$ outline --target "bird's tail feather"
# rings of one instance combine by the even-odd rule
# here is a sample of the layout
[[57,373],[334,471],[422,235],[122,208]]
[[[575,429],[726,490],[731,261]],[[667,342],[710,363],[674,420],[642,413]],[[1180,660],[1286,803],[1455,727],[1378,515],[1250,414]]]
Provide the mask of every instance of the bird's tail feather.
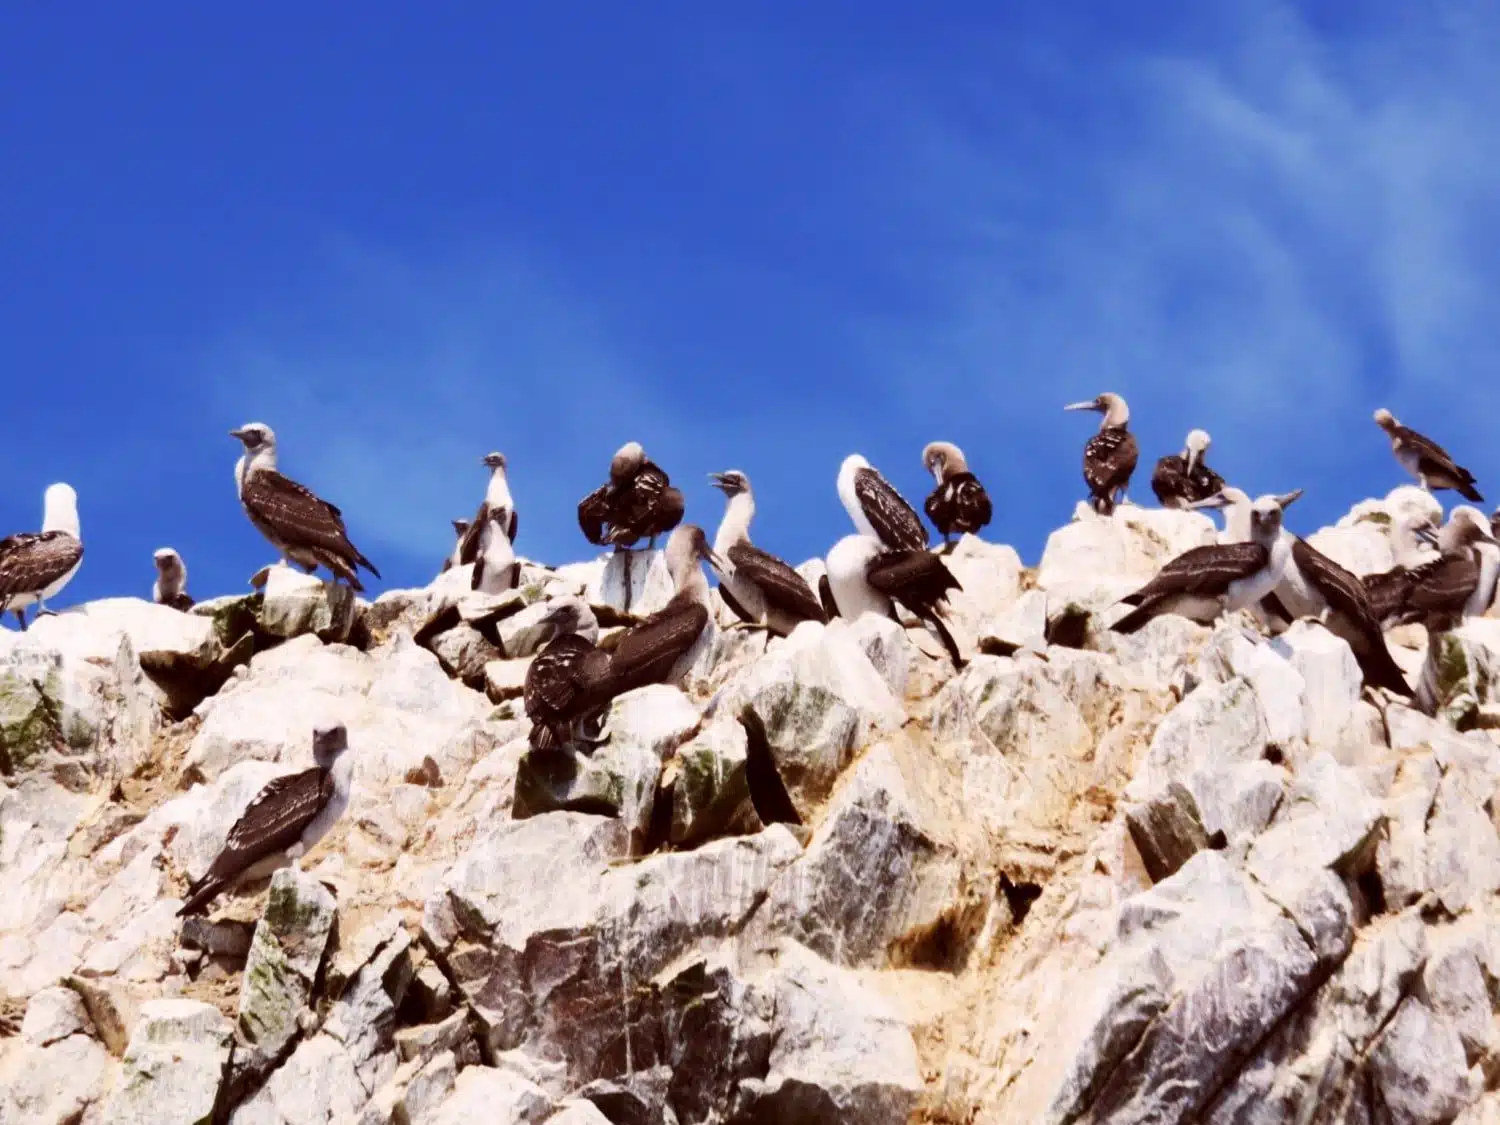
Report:
[[1459,486],[1458,492],[1472,503],[1484,503],[1483,497],[1474,486],[1473,482],[1467,482]]
[[1112,631],[1124,634],[1134,633],[1146,625],[1155,615],[1155,604],[1146,604],[1137,608],[1114,623],[1111,627]]
[[1412,691],[1403,674],[1383,642],[1367,655],[1356,656],[1364,679],[1369,686],[1383,688],[1403,698],[1411,698]]
[[956,669],[962,669],[966,663],[961,655],[957,643],[945,623],[934,613],[927,620],[950,657]]
[[188,896],[176,916],[181,917],[202,913],[209,902],[218,895],[223,888],[224,884],[206,875],[188,888]]

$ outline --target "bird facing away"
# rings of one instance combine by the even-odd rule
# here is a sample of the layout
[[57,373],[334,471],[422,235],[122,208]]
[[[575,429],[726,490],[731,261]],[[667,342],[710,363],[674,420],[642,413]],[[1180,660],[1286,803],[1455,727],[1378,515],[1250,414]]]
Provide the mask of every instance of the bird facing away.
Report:
[[490,507],[486,509],[487,516],[479,540],[479,550],[473,564],[471,589],[488,594],[499,593],[514,588],[518,579],[519,565],[506,528],[514,526],[513,513],[502,507]]
[[625,631],[611,653],[609,686],[611,697],[648,684],[680,682],[688,667],[686,658],[709,622],[711,614],[710,589],[700,566],[705,561],[720,573],[730,566],[712,550],[701,527],[687,523],[672,530],[665,548],[665,560],[674,584],[674,595],[663,608]]
[[245,808],[228,833],[225,844],[206,872],[191,884],[178,916],[201,913],[218,894],[238,883],[264,878],[283,866],[297,863],[333,826],[348,806],[352,785],[352,760],[348,753],[347,729],[340,722],[317,727],[312,736],[315,765],[310,769],[272,779]]
[[1184,450],[1179,454],[1170,454],[1159,459],[1153,472],[1151,486],[1160,504],[1166,508],[1180,509],[1213,496],[1225,487],[1223,479],[1205,464],[1204,458],[1211,443],[1210,435],[1205,430],[1193,429],[1186,437]]
[[801,621],[827,621],[820,602],[804,578],[786,562],[751,544],[748,530],[755,511],[754,497],[747,475],[737,470],[709,474],[714,486],[724,493],[728,502],[713,544],[714,555],[729,565],[727,571],[715,568],[720,581],[718,593],[745,625],[763,628],[779,636],[787,636]]
[[1128,429],[1129,409],[1125,400],[1117,394],[1106,392],[1089,401],[1070,404],[1063,409],[1070,411],[1094,411],[1103,415],[1099,431],[1085,443],[1083,459],[1083,475],[1090,492],[1090,501],[1095,511],[1108,516],[1123,499],[1139,457],[1138,442]]
[[463,519],[452,519],[451,523],[456,537],[455,546],[440,568],[440,573],[444,573],[460,564],[460,556],[467,531],[471,525],[471,521]]
[[965,662],[942,616],[950,591],[961,587],[940,556],[924,549],[888,550],[880,541],[868,535],[854,534],[839,540],[826,558],[828,586],[841,618],[854,620],[867,611],[899,621],[893,606],[898,602],[935,634],[956,668],[962,668]]
[[1374,420],[1390,438],[1392,451],[1399,463],[1429,492],[1445,489],[1455,490],[1471,502],[1482,503],[1484,499],[1477,489],[1474,476],[1469,470],[1456,464],[1448,452],[1429,438],[1399,423],[1389,410],[1382,408],[1374,412]]
[[171,548],[164,547],[154,551],[154,561],[157,573],[157,577],[153,585],[152,596],[155,603],[183,611],[190,610],[194,602],[186,591],[187,569],[179,553]]
[[928,534],[916,511],[897,491],[861,454],[851,454],[842,462],[837,481],[838,494],[857,531],[875,539],[891,550],[922,550],[928,546]]
[[966,460],[960,448],[950,442],[931,442],[922,451],[923,466],[934,476],[936,486],[923,505],[929,519],[942,535],[945,544],[949,544],[954,535],[974,534],[987,525],[992,517],[992,504],[984,487],[968,468]]
[[1373,615],[1383,623],[1389,623],[1403,612],[1410,592],[1420,580],[1424,567],[1441,557],[1437,549],[1438,533],[1427,513],[1407,512],[1393,526],[1391,538],[1395,565],[1386,571],[1362,575],[1361,580],[1365,586]]
[[518,527],[518,518],[508,483],[507,460],[501,452],[490,452],[480,462],[491,471],[484,496],[472,521],[467,521],[456,549],[456,565],[472,564],[476,561],[482,548],[481,539],[493,514],[498,512],[508,543],[514,544]]
[[1261,496],[1249,508],[1250,536],[1248,541],[1213,544],[1192,548],[1168,562],[1148,584],[1121,601],[1135,608],[1111,626],[1114,632],[1134,633],[1155,617],[1169,612],[1208,625],[1224,613],[1255,606],[1278,585],[1290,556],[1290,544],[1282,539],[1282,515],[1287,499],[1276,496]]
[[579,526],[590,543],[628,549],[644,537],[654,549],[656,537],[669,532],[679,524],[685,511],[685,503],[681,491],[670,484],[667,474],[647,458],[640,443],[630,442],[618,449],[611,462],[608,482],[584,498],[578,505]]
[[236,464],[236,481],[240,499],[250,521],[280,553],[283,561],[293,562],[311,574],[320,564],[357,591],[363,590],[355,569],[361,565],[378,579],[380,571],[350,542],[340,510],[277,470],[277,440],[270,427],[262,423],[251,423],[229,433],[243,444],[245,451]]
[[578,633],[581,604],[575,600],[558,601],[542,622],[559,632],[535,655],[526,673],[523,691],[523,707],[532,724],[530,744],[541,751],[574,741],[595,742],[582,731],[589,722],[596,721],[610,702],[610,654],[596,647],[593,642]]
[[24,610],[33,604],[38,606],[38,616],[51,613],[45,603],[65,587],[81,565],[83,551],[76,493],[69,484],[58,482],[48,487],[44,494],[44,510],[41,532],[17,533],[0,541],[0,613],[13,612],[22,630],[28,628]]

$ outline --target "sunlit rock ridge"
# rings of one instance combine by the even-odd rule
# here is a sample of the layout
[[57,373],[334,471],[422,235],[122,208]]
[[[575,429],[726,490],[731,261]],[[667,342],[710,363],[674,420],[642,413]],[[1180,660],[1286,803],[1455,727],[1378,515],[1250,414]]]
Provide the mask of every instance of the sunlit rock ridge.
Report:
[[[1418,699],[1368,694],[1347,644],[1311,621],[1265,638],[1244,615],[1207,627],[1165,616],[1130,636],[1110,632],[1118,601],[1181,551],[1217,539],[1203,514],[1125,506],[1106,519],[1082,508],[1030,568],[1010,548],[964,537],[947,561],[961,584],[950,614],[967,666],[956,672],[927,632],[878,617],[801,626],[784,640],[734,627],[724,608],[700,641],[686,680],[617,697],[595,750],[530,752],[520,692],[552,605],[574,598],[581,630],[601,640],[672,593],[659,554],[636,553],[628,574],[610,557],[549,570],[523,562],[517,590],[474,595],[466,566],[371,602],[280,567],[260,590],[179,611],[128,598],[86,603],[0,640],[0,1122],[33,1125],[289,1125],[971,1123],[1487,1123],[1500,1121],[1500,751],[1500,619],[1475,617],[1432,641],[1414,625],[1387,634]],[[350,809],[297,867],[223,895],[203,917],[177,918],[187,884],[206,869],[249,800],[272,778],[311,766],[310,731],[332,714],[347,725],[355,779]],[[1363,504],[1309,540],[1357,574],[1391,567],[1394,520],[1423,496],[1408,488]]]

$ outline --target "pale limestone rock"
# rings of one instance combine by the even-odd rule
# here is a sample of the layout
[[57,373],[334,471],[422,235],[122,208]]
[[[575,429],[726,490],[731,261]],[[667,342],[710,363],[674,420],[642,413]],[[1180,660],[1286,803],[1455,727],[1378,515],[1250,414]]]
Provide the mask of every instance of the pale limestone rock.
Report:
[[1454,630],[1437,634],[1432,639],[1416,691],[1418,703],[1427,713],[1438,715],[1457,729],[1464,729],[1477,723],[1482,706],[1500,701],[1500,619],[1470,617]]
[[53,987],[35,994],[28,1005],[21,1032],[23,1039],[34,1047],[43,1048],[74,1034],[87,1034],[91,1026],[85,1006],[78,994],[64,987]]
[[555,1114],[547,1119],[547,1125],[611,1125],[611,1121],[589,1101],[576,1101],[567,1104]]
[[879,674],[894,698],[900,700],[905,696],[910,676],[913,646],[904,627],[895,620],[866,612],[853,622],[839,619],[827,625],[828,630],[836,633],[846,631],[855,644],[866,656]]
[[543,619],[558,609],[564,603],[574,605],[578,624],[574,631],[591,642],[597,641],[599,628],[593,611],[578,597],[568,596],[535,603],[497,622],[495,628],[501,650],[505,658],[514,659],[532,655],[556,635],[554,627],[541,624]]
[[521,698],[524,692],[526,677],[531,665],[532,657],[510,660],[491,660],[484,665],[483,671],[486,694],[491,701],[498,703]]
[[109,1125],[101,1110],[109,1087],[112,1069],[110,1055],[100,1044],[83,1034],[71,1034],[42,1046],[30,1042],[18,1043],[10,1049],[0,1046],[0,1121],[31,1125]]
[[1246,680],[1237,677],[1224,684],[1206,683],[1196,689],[1166,715],[1153,736],[1145,760],[1126,792],[1144,797],[1161,789],[1173,779],[1187,780],[1207,767],[1219,767],[1261,760],[1269,743],[1264,715],[1257,693]]
[[301,1042],[286,1063],[272,1073],[267,1082],[230,1114],[229,1125],[329,1125],[333,1122],[356,1120],[369,1098],[351,1059],[338,1043],[324,1035],[316,1035]]
[[963,534],[951,550],[943,556],[945,564],[960,585],[960,590],[950,592],[949,601],[953,617],[967,633],[973,634],[985,623],[1005,613],[1021,595],[1021,559],[1010,545],[989,543],[970,534]]
[[1187,787],[1200,814],[1203,827],[1209,838],[1222,833],[1227,845],[1238,845],[1260,834],[1271,821],[1284,799],[1289,775],[1285,769],[1262,759],[1225,766],[1209,765],[1193,772],[1188,778]]
[[1399,1007],[1391,1023],[1375,1047],[1370,1061],[1373,1083],[1393,1122],[1414,1125],[1448,1121],[1478,1096],[1479,1088],[1470,1074],[1463,1044],[1455,1028],[1435,1015],[1428,1006],[1416,997],[1408,997]]
[[1132,588],[1144,585],[1169,561],[1192,547],[1217,542],[1217,533],[1211,520],[1197,512],[1137,507],[1129,504],[1118,507],[1112,517],[1102,517],[1081,505],[1071,523],[1049,535],[1036,576],[1037,588],[1048,591],[1079,591],[1099,587],[1101,575]]
[[232,1045],[231,1022],[212,1006],[192,1000],[153,1000],[144,1005],[124,1056],[121,1072],[109,1102],[105,1118],[114,1125],[197,1125],[211,1118],[224,1079]]
[[244,1042],[250,1047],[250,1059],[241,1061],[253,1067],[271,1065],[278,1061],[299,1033],[298,1019],[307,1008],[335,919],[335,902],[330,892],[311,876],[288,867],[273,875],[265,911],[255,930],[240,991],[238,1027]]
[[355,621],[354,591],[349,586],[301,572],[291,567],[278,565],[269,568],[258,617],[259,629],[269,636],[286,639],[311,634],[326,643],[340,643],[348,640]]
[[477,1121],[507,1122],[516,1125],[540,1125],[552,1114],[554,1103],[540,1088],[510,1070],[487,1067],[471,1067],[459,1072],[453,1093],[437,1110],[421,1121],[421,1125],[470,1125]]
[[615,551],[602,557],[602,566],[596,576],[590,576],[584,595],[590,605],[607,607],[618,612],[643,617],[663,608],[673,594],[673,584],[661,548],[652,550],[643,547]]
[[1049,601],[1046,592],[1039,590],[1028,590],[1017,597],[1012,604],[992,617],[984,620],[976,631],[976,646],[980,651],[993,655],[1011,655],[1022,648],[1032,652],[1045,651]]
[[412,940],[395,912],[362,930],[349,953],[329,975],[329,995],[335,998],[322,1029],[324,1034],[342,1046],[366,1090],[374,1090],[390,1079],[398,1063],[395,1039],[397,1012],[404,1000],[414,971],[410,953]]
[[429,594],[427,588],[385,590],[374,601],[363,608],[362,615],[366,627],[376,636],[388,635],[400,630],[410,635],[418,630],[426,617]]
[[1093,640],[1089,646],[1110,655],[1118,662],[1121,682],[1146,692],[1163,693],[1180,681],[1199,654],[1211,634],[1206,628],[1186,618],[1174,615],[1160,615],[1132,635],[1103,630]]
[[735,718],[719,714],[677,750],[673,798],[671,840],[676,845],[694,845],[718,836],[759,831],[761,827],[749,786],[748,741],[743,725]]
[[431,639],[429,646],[447,675],[475,688],[484,682],[486,664],[502,659],[503,651],[478,630],[464,623],[460,623]]

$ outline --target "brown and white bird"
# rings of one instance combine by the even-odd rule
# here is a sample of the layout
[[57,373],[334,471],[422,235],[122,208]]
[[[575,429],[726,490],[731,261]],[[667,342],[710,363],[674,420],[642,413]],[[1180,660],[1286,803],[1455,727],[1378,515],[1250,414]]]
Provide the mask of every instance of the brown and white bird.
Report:
[[960,447],[948,442],[931,442],[922,451],[923,466],[934,476],[936,487],[923,504],[929,519],[942,535],[946,544],[951,543],[953,535],[974,534],[987,525],[992,517],[992,504],[984,487],[969,469]]
[[779,636],[787,636],[801,621],[827,621],[821,603],[804,578],[785,561],[751,544],[748,530],[755,512],[754,496],[747,475],[738,469],[709,474],[714,486],[724,493],[728,501],[712,547],[716,557],[728,565],[727,570],[718,570],[720,597],[745,625],[764,628]]
[[1248,540],[1195,547],[1169,561],[1147,585],[1121,600],[1134,608],[1110,627],[1117,633],[1134,633],[1156,616],[1171,613],[1208,625],[1224,613],[1256,606],[1278,586],[1290,557],[1290,543],[1281,535],[1284,506],[1296,498],[1263,496],[1254,501],[1249,510],[1250,531]]
[[338,820],[348,806],[352,789],[352,768],[346,727],[339,722],[317,727],[312,735],[314,766],[310,769],[272,779],[250,802],[228,832],[225,844],[205,873],[191,884],[178,916],[201,913],[216,896],[239,883],[267,877],[281,867],[298,863]]
[[579,632],[581,603],[574,599],[564,599],[557,602],[541,622],[558,633],[536,654],[527,670],[523,690],[523,707],[532,724],[529,744],[541,751],[572,742],[597,743],[600,739],[585,732],[591,722],[596,725],[612,698],[610,675],[611,656]]
[[195,602],[186,591],[187,569],[179,553],[171,548],[160,548],[154,552],[154,562],[157,572],[157,577],[153,585],[152,597],[155,603],[183,611],[190,610]]
[[473,562],[471,589],[484,593],[499,593],[515,588],[519,575],[519,564],[506,528],[514,526],[513,513],[502,507],[486,507],[486,518],[478,540],[479,546]]
[[925,550],[928,544],[928,534],[916,511],[884,477],[860,454],[851,454],[842,462],[837,479],[837,489],[841,502],[858,532],[873,538],[890,550]]
[[839,616],[851,621],[868,612],[898,620],[894,604],[903,606],[937,637],[957,669],[966,664],[943,618],[949,592],[961,587],[940,556],[923,548],[891,550],[874,537],[861,533],[843,537],[830,551],[826,560],[826,579]]
[[608,482],[583,499],[578,506],[578,520],[585,537],[595,545],[612,545],[620,549],[630,548],[644,537],[654,549],[656,537],[677,527],[686,509],[682,492],[671,484],[666,473],[647,458],[640,443],[630,442],[618,449],[611,462]]
[[[464,529],[460,534],[453,565],[474,564],[482,547],[482,538],[486,527],[498,512],[500,524],[509,543],[514,544],[518,528],[518,518],[508,482],[506,456],[498,452],[490,452],[480,462],[491,471],[484,496],[472,521],[465,522]],[[458,521],[454,521],[457,530]]]
[[361,565],[378,579],[380,571],[350,542],[340,509],[278,471],[276,436],[269,426],[262,423],[251,423],[229,433],[241,442],[245,451],[236,464],[236,482],[240,500],[250,521],[280,553],[284,562],[289,560],[311,574],[320,564],[357,591],[364,590],[356,574]]
[[1195,429],[1188,433],[1183,452],[1160,457],[1153,472],[1151,486],[1160,504],[1166,508],[1180,509],[1213,496],[1225,487],[1224,480],[1204,463],[1204,456],[1211,443],[1210,435],[1205,430]]
[[463,519],[452,519],[451,523],[456,537],[455,546],[440,568],[440,573],[444,573],[456,566],[460,565],[461,553],[467,531],[471,525],[471,521]]
[[720,573],[730,566],[712,550],[701,527],[685,523],[672,530],[665,547],[665,561],[674,585],[674,594],[663,608],[622,633],[611,653],[609,686],[611,695],[618,695],[648,684],[680,682],[689,667],[686,659],[711,619],[710,587],[700,565],[706,562]]
[[28,627],[24,610],[34,604],[38,607],[38,616],[51,613],[45,602],[61,592],[80,567],[83,555],[76,491],[67,483],[51,484],[45,491],[42,531],[13,534],[0,541],[0,617],[6,612],[13,612],[23,632]]
[[1070,411],[1094,411],[1103,415],[1099,431],[1086,442],[1083,459],[1083,475],[1090,492],[1090,501],[1095,511],[1108,516],[1124,498],[1139,457],[1139,448],[1135,436],[1128,430],[1129,408],[1124,399],[1117,394],[1106,392],[1089,401],[1070,404],[1063,409]]
[[1402,514],[1392,527],[1391,537],[1394,566],[1386,571],[1365,574],[1360,576],[1366,590],[1374,616],[1384,624],[1388,624],[1401,613],[1411,590],[1418,580],[1421,568],[1439,558],[1438,531],[1428,513],[1415,511]]
[[1399,623],[1421,621],[1432,631],[1450,628],[1464,617],[1483,615],[1494,601],[1497,579],[1500,574],[1500,548],[1483,514],[1475,508],[1462,504],[1454,508],[1435,538],[1441,554],[1407,571],[1399,588],[1400,600],[1394,605],[1380,604],[1376,612],[1384,611],[1384,618]]
[[1482,503],[1484,499],[1475,486],[1475,478],[1469,470],[1456,464],[1445,449],[1427,437],[1399,423],[1387,408],[1379,408],[1374,413],[1374,420],[1389,436],[1393,453],[1400,464],[1429,492],[1445,489],[1455,490],[1471,502]]

